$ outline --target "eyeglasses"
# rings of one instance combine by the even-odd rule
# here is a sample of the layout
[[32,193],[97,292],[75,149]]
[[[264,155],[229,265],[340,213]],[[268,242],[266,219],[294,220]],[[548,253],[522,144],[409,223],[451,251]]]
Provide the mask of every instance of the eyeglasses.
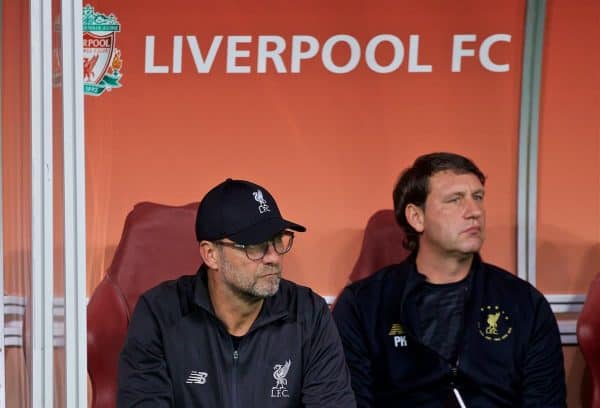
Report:
[[290,251],[292,247],[294,235],[292,231],[284,231],[274,237],[270,240],[257,244],[247,245],[233,242],[215,241],[215,244],[234,248],[245,251],[246,255],[250,260],[257,261],[263,259],[268,251],[270,242],[272,244],[274,249],[277,254],[282,255]]

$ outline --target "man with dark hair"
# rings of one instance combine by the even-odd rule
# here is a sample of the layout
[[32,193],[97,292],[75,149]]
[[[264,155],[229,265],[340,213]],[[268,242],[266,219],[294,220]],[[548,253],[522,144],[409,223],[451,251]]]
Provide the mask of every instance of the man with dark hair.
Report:
[[527,282],[495,266],[482,262],[479,253],[485,237],[484,175],[470,159],[452,153],[434,153],[419,157],[400,177],[393,193],[396,220],[406,233],[405,247],[411,251],[409,258],[400,264],[386,267],[372,276],[348,286],[339,297],[333,313],[340,333],[352,379],[358,407],[390,407],[394,406],[423,407],[566,407],[566,390],[560,337],[555,318],[545,297]]
[[196,235],[203,264],[195,275],[163,283],[142,295],[135,308],[119,363],[118,407],[205,407],[209,408],[250,407],[325,407],[340,408],[355,407],[355,402],[339,336],[325,300],[308,289],[281,278],[283,257],[292,247],[294,235],[292,231],[304,232],[305,228],[282,217],[273,197],[266,189],[248,181],[227,179],[207,193],[199,205],[196,221]]

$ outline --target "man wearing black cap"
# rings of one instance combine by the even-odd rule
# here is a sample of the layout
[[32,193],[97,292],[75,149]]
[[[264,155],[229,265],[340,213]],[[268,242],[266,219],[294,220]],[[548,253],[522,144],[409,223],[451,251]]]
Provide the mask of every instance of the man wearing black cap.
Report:
[[325,301],[309,289],[281,278],[283,255],[291,249],[294,237],[293,231],[304,232],[305,228],[282,217],[273,198],[266,189],[248,181],[227,179],[209,192],[200,203],[196,220],[196,234],[203,263],[196,275],[183,277],[160,285],[141,296],[133,314],[119,362],[118,407],[125,407],[335,407],[354,407],[355,403],[339,337]]

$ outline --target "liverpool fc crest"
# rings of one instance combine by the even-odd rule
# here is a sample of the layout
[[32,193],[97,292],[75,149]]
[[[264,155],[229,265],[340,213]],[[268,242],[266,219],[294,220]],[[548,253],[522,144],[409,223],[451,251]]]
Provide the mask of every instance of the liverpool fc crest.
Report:
[[480,309],[481,314],[477,325],[480,335],[487,340],[492,341],[503,341],[511,334],[512,330],[511,321],[507,313],[498,306],[494,306],[488,305]]
[[113,14],[105,15],[94,11],[93,6],[87,5],[83,8],[83,71],[84,93],[89,95],[98,96],[110,89],[121,87],[120,79],[123,77],[120,71],[123,63],[120,50],[116,46],[116,33],[121,31],[120,25]]
[[275,364],[273,368],[273,378],[275,379],[276,383],[274,387],[272,387],[271,396],[273,398],[289,398],[289,392],[287,388],[287,375],[289,371],[291,364],[291,360],[289,359],[283,364]]

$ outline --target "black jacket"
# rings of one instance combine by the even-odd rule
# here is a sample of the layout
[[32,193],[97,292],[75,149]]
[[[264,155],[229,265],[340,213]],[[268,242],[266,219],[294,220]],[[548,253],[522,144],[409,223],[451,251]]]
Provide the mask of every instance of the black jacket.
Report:
[[221,321],[215,316],[206,288],[206,272],[202,267],[197,275],[183,277],[160,285],[141,296],[133,314],[119,364],[118,395],[118,407],[196,407],[219,408],[240,407],[355,407],[354,398],[340,340],[326,303],[309,289],[285,280],[281,281],[278,292],[265,300],[262,310],[249,331],[242,339],[236,353],[231,338]]
[[463,328],[459,338],[457,361],[446,361],[433,351],[422,344],[416,305],[412,294],[426,279],[417,271],[413,256],[400,264],[387,267],[370,277],[348,286],[340,296],[333,313],[341,337],[352,378],[352,384],[359,407],[440,407],[453,387],[459,391],[467,407],[566,407],[566,390],[560,336],[554,315],[543,295],[528,283],[497,267],[483,263],[477,255],[472,264],[470,288],[466,299]]

